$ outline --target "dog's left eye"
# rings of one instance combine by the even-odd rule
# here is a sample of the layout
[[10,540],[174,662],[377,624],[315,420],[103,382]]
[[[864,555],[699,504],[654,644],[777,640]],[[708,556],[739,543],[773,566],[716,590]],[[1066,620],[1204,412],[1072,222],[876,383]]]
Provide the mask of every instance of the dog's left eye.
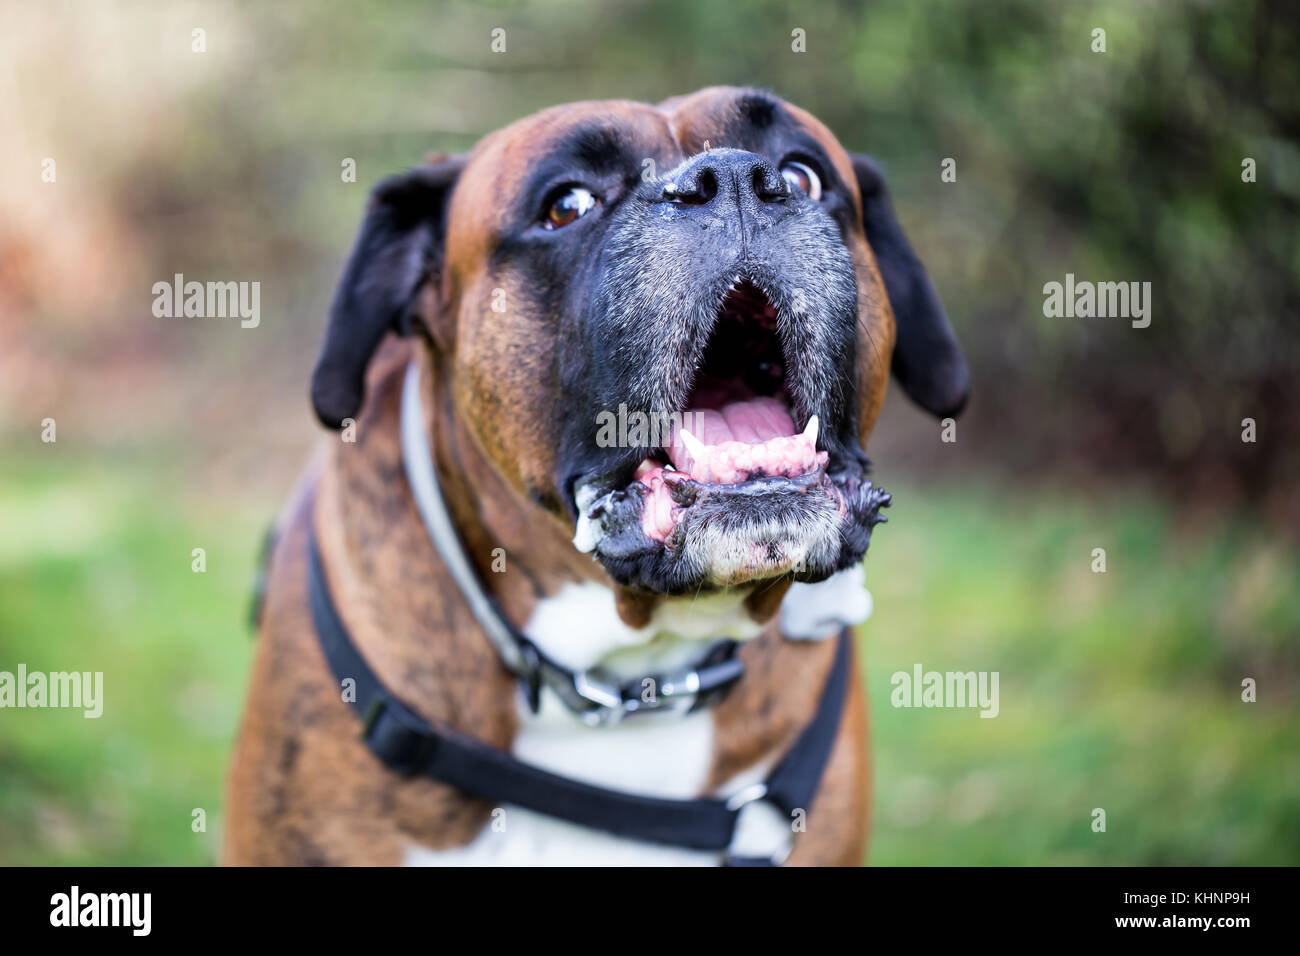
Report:
[[549,229],[557,229],[568,225],[585,215],[599,204],[599,199],[590,191],[582,187],[575,186],[569,188],[555,199],[548,208],[543,227]]
[[783,177],[791,187],[802,192],[813,200],[820,200],[822,193],[822,184],[819,176],[811,167],[803,163],[791,160],[782,164],[780,171]]

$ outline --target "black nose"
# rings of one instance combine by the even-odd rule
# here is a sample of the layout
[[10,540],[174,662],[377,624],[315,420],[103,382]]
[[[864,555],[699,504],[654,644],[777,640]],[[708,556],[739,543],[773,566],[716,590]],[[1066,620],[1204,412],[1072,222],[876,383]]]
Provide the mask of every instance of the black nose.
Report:
[[775,166],[759,154],[735,149],[722,148],[706,151],[687,161],[667,175],[662,194],[662,200],[692,205],[708,205],[718,198],[745,206],[755,202],[768,203],[779,202],[789,198],[790,192],[787,183]]

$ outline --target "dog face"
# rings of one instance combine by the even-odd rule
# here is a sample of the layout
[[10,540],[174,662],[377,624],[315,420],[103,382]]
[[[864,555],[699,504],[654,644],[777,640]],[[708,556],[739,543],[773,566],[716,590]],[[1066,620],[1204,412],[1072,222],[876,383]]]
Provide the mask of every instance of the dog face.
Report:
[[764,92],[718,88],[652,106],[621,101],[581,103],[548,109],[488,136],[465,158],[443,160],[379,185],[342,279],[313,381],[313,398],[320,420],[334,427],[359,409],[365,365],[384,333],[419,319],[446,375],[456,412],[515,489],[575,527],[575,545],[594,554],[617,583],[672,595],[782,576],[817,581],[860,560],[887,495],[869,483],[864,444],[882,403],[890,369],[914,400],[940,417],[959,412],[969,387],[967,367],[931,284],[894,219],[878,172],[865,157],[850,156],[815,117]]

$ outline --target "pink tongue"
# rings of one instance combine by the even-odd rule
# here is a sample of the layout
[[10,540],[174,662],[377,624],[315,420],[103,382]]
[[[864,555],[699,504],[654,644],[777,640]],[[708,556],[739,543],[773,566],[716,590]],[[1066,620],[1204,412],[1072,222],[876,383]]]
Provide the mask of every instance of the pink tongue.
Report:
[[[668,452],[675,468],[699,481],[729,483],[747,480],[755,473],[795,477],[814,470],[824,456],[816,451],[814,437],[796,433],[794,424],[783,402],[771,397],[760,397],[724,405],[721,409],[689,410],[683,414],[681,428],[674,428]],[[703,445],[691,448],[681,434],[683,428]]]
[[[782,402],[766,397],[728,403],[720,410],[692,410],[683,414],[682,426],[675,427],[668,450],[674,467],[681,475],[701,482],[732,483],[749,480],[757,474],[799,477],[827,464],[829,454],[817,451],[815,439],[810,433],[796,434],[793,422]],[[676,525],[676,508],[665,480],[665,469],[648,457],[637,470],[635,478],[648,487],[641,523],[646,535],[663,543]],[[682,427],[701,442],[693,454],[680,434]]]

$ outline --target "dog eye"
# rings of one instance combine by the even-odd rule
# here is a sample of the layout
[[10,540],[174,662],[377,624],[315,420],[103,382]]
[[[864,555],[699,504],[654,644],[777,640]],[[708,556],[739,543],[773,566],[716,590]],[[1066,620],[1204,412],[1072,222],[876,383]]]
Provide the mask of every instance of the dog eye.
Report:
[[792,188],[801,191],[813,200],[819,200],[822,195],[822,185],[818,174],[810,167],[803,163],[795,161],[787,161],[779,168],[783,177]]
[[585,215],[600,204],[595,194],[584,188],[575,186],[569,188],[554,200],[547,211],[544,228],[557,229],[568,225]]

